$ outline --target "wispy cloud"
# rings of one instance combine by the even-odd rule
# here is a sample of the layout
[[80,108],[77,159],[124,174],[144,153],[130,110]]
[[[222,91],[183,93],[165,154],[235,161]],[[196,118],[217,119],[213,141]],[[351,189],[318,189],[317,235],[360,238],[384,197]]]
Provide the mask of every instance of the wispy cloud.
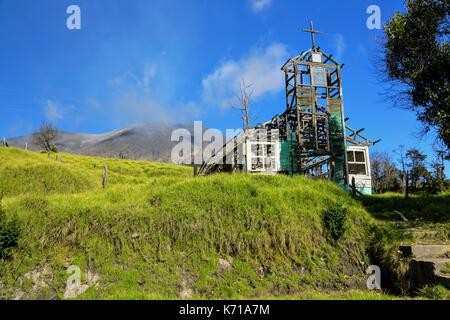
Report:
[[336,58],[338,61],[343,59],[345,50],[347,46],[345,40],[344,36],[341,34],[336,34],[334,37],[334,44],[336,52]]
[[110,108],[111,112],[110,116],[120,120],[123,123],[144,123],[149,122],[172,123],[188,121],[199,115],[200,111],[200,107],[194,102],[183,103],[181,102],[168,107],[167,104],[162,102],[155,87],[157,80],[160,80],[161,76],[157,74],[157,65],[150,65],[141,70],[133,71],[128,71],[107,82],[115,88],[116,96]]
[[149,88],[150,84],[150,82],[155,75],[156,71],[156,65],[152,65],[144,70],[143,81],[143,85],[145,88]]
[[117,118],[134,123],[140,123],[154,121],[165,123],[171,122],[172,116],[168,110],[156,100],[152,97],[144,94],[138,91],[130,91],[123,94],[113,107],[114,112]]
[[146,67],[141,70],[129,70],[126,72],[117,76],[109,81],[107,82],[110,86],[122,88],[126,87],[143,89],[148,91],[150,88],[151,81],[155,76],[157,68],[157,64],[153,64]]
[[182,103],[168,108],[154,97],[149,95],[145,95],[138,91],[129,91],[121,96],[121,98],[113,105],[112,112],[115,119],[119,119],[124,123],[136,123],[140,124],[149,122],[168,123],[179,123],[192,120],[200,116],[200,107],[194,102]]
[[234,101],[234,93],[238,88],[241,80],[245,80],[246,83],[251,84],[254,91],[253,98],[256,99],[267,93],[274,93],[280,91],[283,87],[283,75],[280,69],[283,64],[287,59],[288,55],[286,45],[275,43],[264,49],[258,48],[252,49],[249,55],[243,57],[239,60],[230,60],[223,63],[202,80],[203,90],[203,98],[206,103],[217,105],[223,110],[227,109]]
[[63,120],[68,117],[72,117],[73,111],[76,109],[74,105],[62,105],[58,102],[50,100],[47,100],[45,104],[44,109],[45,116],[47,120],[56,122],[60,120]]
[[271,5],[273,1],[274,0],[249,0],[250,2],[250,6],[253,13],[259,13],[269,8]]

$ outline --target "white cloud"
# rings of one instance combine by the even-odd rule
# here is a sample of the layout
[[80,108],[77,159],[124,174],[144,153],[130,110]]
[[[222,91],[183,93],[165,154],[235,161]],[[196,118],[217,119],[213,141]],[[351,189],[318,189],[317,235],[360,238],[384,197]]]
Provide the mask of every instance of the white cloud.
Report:
[[179,123],[192,120],[200,115],[201,108],[194,102],[189,102],[185,104],[179,104],[168,108],[157,100],[156,98],[139,91],[129,91],[122,95],[113,107],[113,115],[115,119],[120,119],[124,124],[135,123],[140,123],[140,124],[149,122],[168,123]]
[[336,53],[336,60],[340,62],[342,62],[338,60],[341,60],[343,58],[345,50],[347,46],[345,42],[345,39],[343,35],[342,34],[338,34],[334,36],[334,41]]
[[109,85],[116,87],[128,87],[133,88],[138,87],[146,90],[150,90],[150,85],[151,81],[155,76],[157,68],[157,64],[153,64],[146,67],[142,70],[136,71],[130,70],[116,77],[108,82]]
[[206,103],[218,105],[224,110],[231,106],[234,101],[234,93],[239,89],[239,84],[243,79],[248,84],[252,84],[253,94],[253,98],[256,99],[267,93],[275,93],[283,89],[284,79],[283,73],[280,69],[286,61],[288,57],[286,45],[275,43],[266,48],[252,49],[249,55],[244,57],[237,61],[233,60],[227,61],[223,63],[202,80],[203,88],[203,98]]
[[182,102],[168,107],[162,100],[158,92],[152,84],[156,78],[160,81],[160,75],[157,74],[157,65],[151,65],[139,70],[133,71],[129,71],[107,82],[114,87],[116,95],[111,109],[114,119],[118,119],[125,124],[134,123],[142,123],[153,122],[168,123],[183,122],[191,120],[200,114],[200,107],[193,102],[184,103]]
[[272,0],[250,0],[250,6],[253,13],[258,13],[264,10],[269,8],[272,2]]
[[144,71],[143,82],[143,84],[145,88],[149,88],[150,84],[150,80],[153,78],[154,78],[156,71],[156,65],[153,65],[149,67]]
[[74,109],[75,111],[75,106],[71,105],[64,106],[57,102],[51,100],[47,100],[44,109],[46,119],[50,121],[54,121],[63,120],[64,118],[71,117],[73,112]]
[[96,111],[100,111],[102,110],[102,106],[100,102],[95,99],[90,98],[86,98],[85,100],[85,104],[89,107],[89,109]]
[[133,123],[140,123],[153,121],[166,123],[171,121],[172,114],[157,101],[153,98],[138,91],[130,91],[123,94],[119,99],[114,107],[114,110],[118,119],[130,121]]

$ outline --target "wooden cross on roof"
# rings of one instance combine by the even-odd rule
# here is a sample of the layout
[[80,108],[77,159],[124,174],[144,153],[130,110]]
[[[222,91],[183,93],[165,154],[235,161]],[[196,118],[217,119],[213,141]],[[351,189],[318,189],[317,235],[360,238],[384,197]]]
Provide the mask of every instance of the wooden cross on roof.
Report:
[[314,35],[315,33],[322,34],[324,33],[320,31],[315,31],[313,28],[313,23],[312,21],[310,22],[311,30],[303,29],[301,30],[305,32],[309,32],[311,33],[313,48],[316,48],[315,44],[315,40]]

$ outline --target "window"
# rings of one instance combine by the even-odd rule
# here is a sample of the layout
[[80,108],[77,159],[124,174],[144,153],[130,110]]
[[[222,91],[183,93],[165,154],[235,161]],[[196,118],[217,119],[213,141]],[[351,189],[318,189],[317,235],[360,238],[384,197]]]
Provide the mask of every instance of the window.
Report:
[[318,67],[311,67],[312,84],[314,85],[321,86],[325,86],[326,84],[326,72],[324,68]]
[[365,164],[349,163],[349,172],[350,174],[359,175],[366,175],[366,169]]
[[349,174],[358,175],[367,175],[366,165],[365,158],[365,152],[363,151],[347,151],[348,161]]
[[279,159],[279,153],[278,142],[249,142],[248,147],[248,170],[250,171],[271,172],[275,172],[279,170],[279,161],[276,160]]
[[364,152],[362,151],[355,151],[355,162],[360,162],[365,163],[365,159]]
[[312,53],[312,61],[315,62],[322,63],[322,54],[318,53]]
[[348,158],[348,162],[352,162],[356,161],[354,159],[354,152],[352,151],[348,151],[347,154]]

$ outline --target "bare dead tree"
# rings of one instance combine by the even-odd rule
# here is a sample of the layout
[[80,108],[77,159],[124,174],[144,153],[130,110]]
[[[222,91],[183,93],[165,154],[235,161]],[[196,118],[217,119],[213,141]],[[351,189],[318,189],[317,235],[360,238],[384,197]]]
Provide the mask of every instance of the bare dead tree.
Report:
[[375,152],[371,154],[372,183],[373,188],[375,193],[382,193],[390,191],[398,191],[400,187],[401,183],[401,170],[397,169],[394,163],[388,154],[384,152]]
[[399,157],[398,161],[401,166],[401,174],[402,190],[404,194],[406,191],[406,181],[407,177],[406,162],[406,152],[403,150],[405,149],[404,145],[399,145],[397,149],[393,150],[393,152],[399,156]]
[[119,158],[122,159],[127,159],[127,156],[125,152],[120,152],[119,154]]
[[41,125],[37,131],[33,133],[32,143],[41,147],[45,150],[47,151],[51,151],[55,141],[58,138],[59,134],[59,130],[54,126],[50,123],[46,123],[45,121],[42,121]]
[[256,114],[250,115],[250,107],[252,103],[252,96],[254,92],[253,84],[246,84],[244,79],[242,79],[239,88],[239,92],[235,94],[236,99],[239,103],[239,107],[232,105],[232,108],[238,112],[243,122],[243,130],[245,131],[249,129],[253,125],[257,119]]

